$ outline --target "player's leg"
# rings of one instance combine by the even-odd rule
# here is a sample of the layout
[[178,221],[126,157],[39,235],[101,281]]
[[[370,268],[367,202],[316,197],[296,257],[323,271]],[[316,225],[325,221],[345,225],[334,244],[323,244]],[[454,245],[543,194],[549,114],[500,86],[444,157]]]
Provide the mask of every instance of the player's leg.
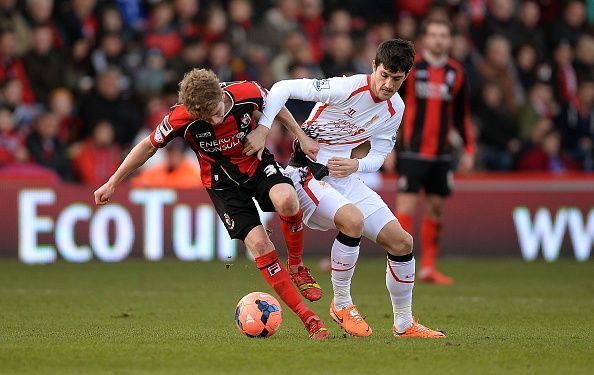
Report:
[[397,166],[399,175],[398,184],[398,193],[396,199],[396,215],[402,227],[410,234],[414,236],[413,229],[414,217],[416,212],[418,201],[418,197],[420,190],[423,176],[427,168],[426,162],[404,157],[399,157]]
[[[412,315],[412,294],[415,276],[415,261],[412,250],[413,246],[413,241],[412,237],[391,214],[390,210],[386,206],[367,217],[365,223],[365,235],[383,247],[387,251],[386,286],[389,292],[393,308],[394,319],[393,332],[396,337],[410,337],[437,338],[446,337],[443,333],[428,328],[415,321]],[[385,224],[385,220],[390,217],[394,218]]]
[[319,300],[322,295],[322,290],[311,274],[309,269],[303,265],[302,257],[304,240],[303,223],[303,212],[299,204],[297,193],[290,178],[285,175],[276,162],[270,160],[262,163],[267,163],[258,182],[258,190],[268,194],[260,194],[258,200],[263,210],[274,211],[278,212],[281,220],[281,229],[288,249],[288,260],[287,267],[291,278],[304,297],[311,301]]
[[424,218],[422,222],[421,235],[422,256],[419,277],[420,281],[444,285],[452,285],[453,279],[440,273],[436,267],[436,259],[438,255],[443,214],[446,197],[451,193],[452,181],[452,174],[450,170],[450,163],[443,161],[436,161],[433,165],[426,187],[426,194]]
[[[331,252],[331,278],[333,287],[334,297],[331,303],[330,313],[334,320],[347,332],[356,336],[368,336],[372,334],[372,329],[365,321],[354,304],[350,292],[351,283],[359,254],[359,247],[362,234],[364,217],[360,210],[354,205],[349,203],[340,207],[334,215],[334,223],[339,232],[333,244]],[[320,202],[320,207],[321,206],[325,202]]]
[[397,211],[396,215],[400,223],[404,230],[408,232],[409,234],[414,235],[413,230],[414,217],[416,209],[418,202],[418,193],[412,193],[398,192],[396,199],[396,203]]
[[304,239],[303,224],[303,212],[299,206],[297,194],[294,187],[288,184],[277,184],[271,188],[269,193],[270,199],[279,215],[281,228],[288,250],[288,268],[293,268],[296,272],[296,268],[303,266],[302,256]]
[[295,312],[303,322],[311,337],[323,339],[328,337],[328,332],[320,318],[304,304],[292,283],[288,273],[283,267],[278,259],[278,255],[273,244],[268,237],[262,225],[258,225],[249,231],[244,241],[254,257],[258,268],[267,282],[276,292],[289,308]]
[[274,246],[268,237],[260,221],[257,209],[252,199],[251,192],[248,188],[240,187],[229,190],[207,190],[210,197],[231,238],[242,240],[255,258],[256,264],[267,282],[276,292],[279,296],[301,319],[313,338],[323,338],[327,336],[323,323],[303,302],[292,284],[288,272],[279,264],[277,253]]

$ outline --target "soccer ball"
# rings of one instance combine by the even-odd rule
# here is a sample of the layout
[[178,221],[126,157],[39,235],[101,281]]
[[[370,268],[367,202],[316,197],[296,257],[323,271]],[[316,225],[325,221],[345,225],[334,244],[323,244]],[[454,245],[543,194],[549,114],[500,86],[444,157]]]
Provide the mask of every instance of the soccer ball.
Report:
[[261,292],[252,292],[243,297],[237,305],[235,312],[235,321],[236,325],[241,332],[250,337],[268,337],[273,335],[279,327],[282,321],[282,312],[281,307],[277,299],[269,294]]

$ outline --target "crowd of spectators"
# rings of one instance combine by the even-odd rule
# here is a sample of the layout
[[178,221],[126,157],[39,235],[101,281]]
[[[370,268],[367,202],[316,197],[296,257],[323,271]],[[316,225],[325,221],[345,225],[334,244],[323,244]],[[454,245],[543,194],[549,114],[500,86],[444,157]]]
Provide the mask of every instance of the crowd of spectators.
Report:
[[[177,84],[185,72],[194,67],[211,68],[223,81],[256,80],[268,88],[277,80],[302,77],[317,78],[370,72],[377,44],[394,36],[416,41],[417,51],[422,49],[417,29],[424,17],[448,17],[454,25],[452,56],[463,64],[468,74],[472,101],[473,124],[478,147],[477,170],[537,170],[542,171],[593,170],[594,115],[594,2],[577,0],[558,1],[516,0],[380,0],[371,2],[363,0],[237,0],[217,1],[195,0],[0,0],[0,170],[22,162],[22,169],[33,163],[52,169],[64,180],[99,185],[115,170],[132,144],[151,132],[177,98]],[[282,128],[273,130],[271,146],[281,160],[287,160],[290,140]],[[168,174],[183,162],[170,160],[181,146],[175,143],[156,169]],[[288,102],[288,106],[299,122],[308,116],[312,103]],[[138,177],[136,184],[145,185],[156,179]]]

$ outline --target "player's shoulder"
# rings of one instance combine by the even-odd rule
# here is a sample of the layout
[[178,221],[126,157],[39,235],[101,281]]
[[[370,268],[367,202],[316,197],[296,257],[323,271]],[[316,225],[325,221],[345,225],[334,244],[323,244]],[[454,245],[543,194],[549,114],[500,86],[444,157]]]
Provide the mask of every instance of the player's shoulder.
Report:
[[451,57],[448,57],[447,63],[450,67],[458,72],[463,74],[464,73],[464,69],[461,63]]
[[389,99],[392,105],[396,110],[401,109],[403,110],[405,106],[403,99],[401,97],[397,91],[393,96]]
[[235,82],[222,82],[221,87],[232,95],[236,103],[252,100],[256,98],[260,98],[265,97],[266,93],[265,89],[258,83],[254,81],[237,81]]
[[185,106],[181,102],[170,107],[169,113],[165,117],[164,121],[175,128],[179,128],[179,127],[187,125],[192,122],[196,120],[196,118],[188,113]]

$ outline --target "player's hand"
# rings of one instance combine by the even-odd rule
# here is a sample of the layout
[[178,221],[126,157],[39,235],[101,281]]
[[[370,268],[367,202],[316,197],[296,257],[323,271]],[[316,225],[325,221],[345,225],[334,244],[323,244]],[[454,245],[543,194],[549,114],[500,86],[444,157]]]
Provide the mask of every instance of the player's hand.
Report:
[[462,173],[468,173],[473,170],[474,164],[474,155],[469,153],[465,152],[460,159],[458,167],[458,171]]
[[266,126],[259,125],[245,137],[243,153],[246,155],[250,156],[257,153],[257,158],[261,160],[263,151],[265,147],[266,138],[268,134],[269,130]]
[[333,157],[328,160],[327,166],[331,176],[337,178],[346,177],[354,173],[358,170],[359,164],[358,159],[345,158],[339,157]]
[[318,152],[319,152],[320,147],[317,141],[316,140],[306,136],[301,139],[299,139],[299,143],[302,151],[313,161],[316,161]]
[[109,202],[109,201],[115,190],[115,187],[109,182],[107,182],[99,188],[94,192],[95,202],[98,205],[104,205]]

